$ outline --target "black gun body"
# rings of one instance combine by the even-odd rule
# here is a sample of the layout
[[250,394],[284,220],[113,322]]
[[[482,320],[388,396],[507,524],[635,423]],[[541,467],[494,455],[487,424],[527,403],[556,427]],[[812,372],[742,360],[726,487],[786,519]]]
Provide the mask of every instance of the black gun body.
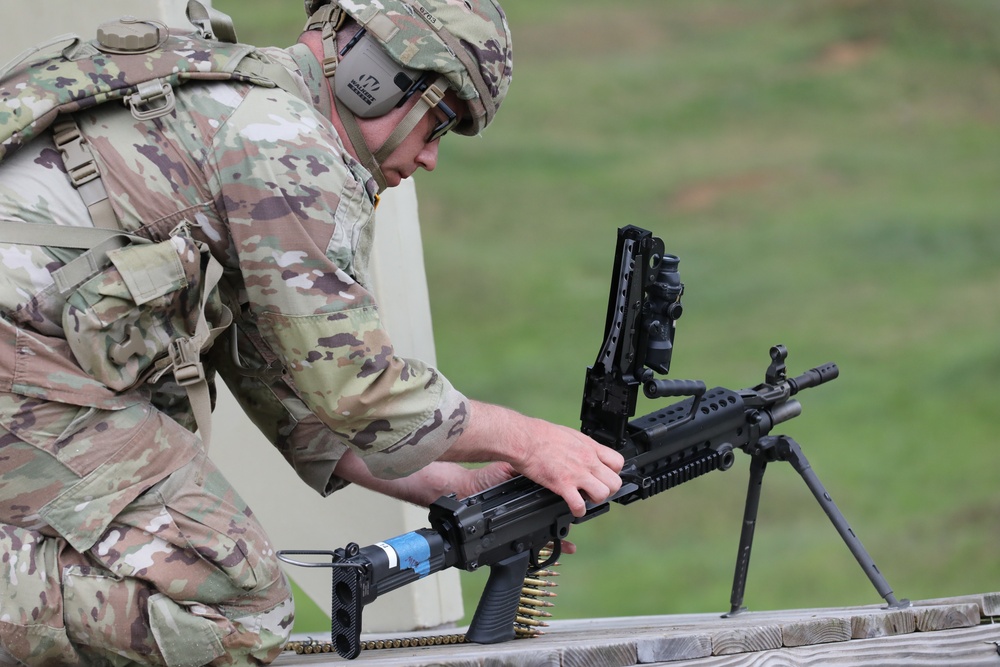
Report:
[[[619,451],[625,459],[622,489],[610,499],[623,505],[655,495],[712,471],[731,468],[736,448],[751,455],[774,426],[798,415],[802,408],[792,395],[838,377],[834,363],[815,368],[795,378],[786,378],[784,362],[787,352],[782,346],[774,346],[764,384],[738,391],[717,387],[707,391],[701,381],[657,379],[655,373],[667,374],[673,345],[675,320],[680,317],[683,286],[679,279],[677,257],[665,254],[662,241],[645,230],[630,226],[620,229],[604,341],[595,364],[587,370],[581,414],[581,430],[600,443]],[[442,497],[430,506],[430,529],[422,529],[361,549],[356,543],[335,552],[287,552],[331,555],[334,580],[332,631],[338,654],[351,659],[359,654],[362,607],[382,594],[451,566],[471,571],[488,565],[491,575],[465,638],[476,643],[495,643],[512,639],[521,586],[527,572],[543,567],[559,555],[561,541],[572,526],[609,511],[609,502],[589,506],[584,517],[574,518],[563,498],[526,478],[517,477],[468,498]],[[631,421],[640,386],[648,398],[689,397]],[[549,562],[539,563],[540,553],[551,542],[554,546]]]
[[566,536],[573,518],[566,503],[556,494],[524,477],[519,476],[461,501],[451,497],[443,497],[431,505],[429,518],[433,527],[448,538],[453,544],[458,545],[455,566],[470,571],[485,565],[491,565],[523,552],[537,551],[550,542]]

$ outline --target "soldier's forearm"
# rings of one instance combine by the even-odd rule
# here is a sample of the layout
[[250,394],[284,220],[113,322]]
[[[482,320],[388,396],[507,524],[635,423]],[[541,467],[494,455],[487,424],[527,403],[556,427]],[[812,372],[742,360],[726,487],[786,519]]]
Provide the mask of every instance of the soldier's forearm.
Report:
[[378,478],[370,472],[362,459],[352,451],[348,451],[337,464],[336,473],[339,477],[363,487],[391,497],[425,507],[444,495],[455,493],[461,499],[510,478],[514,474],[510,467],[502,464],[476,469],[468,469],[454,463],[444,462],[434,462],[409,476],[390,480]]

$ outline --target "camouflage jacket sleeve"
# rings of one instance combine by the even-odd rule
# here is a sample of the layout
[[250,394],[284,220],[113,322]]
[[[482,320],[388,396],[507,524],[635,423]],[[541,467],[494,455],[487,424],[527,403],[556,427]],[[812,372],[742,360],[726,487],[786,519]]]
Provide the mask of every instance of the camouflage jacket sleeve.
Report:
[[[313,107],[281,91],[255,88],[214,135],[212,146],[218,192],[245,291],[247,317],[256,326],[262,340],[280,359],[288,375],[287,384],[312,415],[364,458],[374,475],[389,478],[410,474],[440,456],[460,433],[468,412],[465,400],[438,371],[419,361],[399,358],[379,320],[378,306],[363,283],[374,215],[369,174],[348,155],[329,122],[319,117]],[[288,444],[305,460],[319,456],[315,450],[336,445],[322,443],[310,420],[300,420],[301,435]],[[288,408],[290,396],[277,396]],[[311,472],[315,487],[322,476]]]

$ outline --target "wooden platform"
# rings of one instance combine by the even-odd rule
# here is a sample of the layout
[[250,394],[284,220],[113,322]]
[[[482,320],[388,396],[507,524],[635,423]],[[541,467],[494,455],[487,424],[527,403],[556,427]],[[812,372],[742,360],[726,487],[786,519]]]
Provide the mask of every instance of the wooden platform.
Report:
[[[904,610],[888,610],[875,606],[848,608],[750,612],[728,619],[712,614],[610,618],[551,622],[544,636],[489,646],[466,644],[420,648],[364,651],[353,663],[365,667],[626,667],[637,665],[664,665],[694,667],[864,665],[890,665],[945,666],[986,665],[1000,667],[1000,592],[919,602]],[[274,665],[285,666],[352,664],[333,653],[299,655],[287,651]]]

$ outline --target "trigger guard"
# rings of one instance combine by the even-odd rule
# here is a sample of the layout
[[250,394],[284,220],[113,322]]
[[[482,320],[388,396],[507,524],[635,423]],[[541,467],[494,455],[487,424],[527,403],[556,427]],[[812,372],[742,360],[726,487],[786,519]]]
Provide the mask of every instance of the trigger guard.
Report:
[[544,569],[548,567],[558,560],[561,554],[561,540],[557,539],[552,542],[552,554],[543,562],[539,563],[538,558],[540,550],[532,550],[530,558],[530,564],[533,571]]

